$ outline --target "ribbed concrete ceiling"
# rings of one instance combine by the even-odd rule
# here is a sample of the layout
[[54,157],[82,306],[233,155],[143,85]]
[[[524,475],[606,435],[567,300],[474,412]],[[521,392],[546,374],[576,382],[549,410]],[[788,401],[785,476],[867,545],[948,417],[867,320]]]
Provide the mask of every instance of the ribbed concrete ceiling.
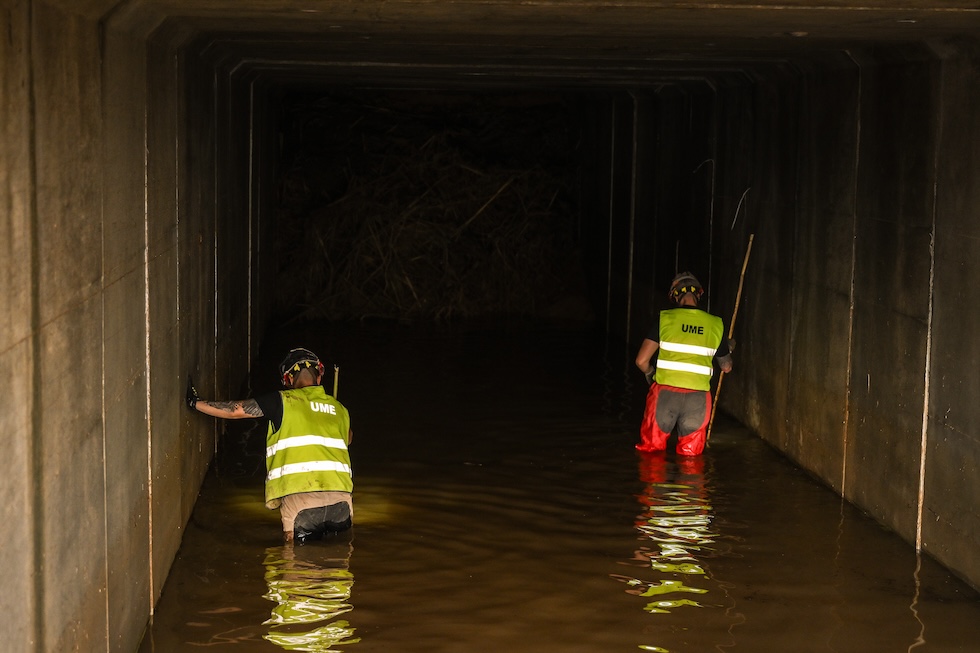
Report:
[[60,0],[71,10],[96,13],[106,19],[143,27],[164,25],[164,32],[205,43],[209,53],[237,74],[270,74],[280,81],[372,80],[378,84],[416,85],[537,85],[638,86],[712,79],[774,65],[797,65],[832,58],[865,46],[980,37],[980,0],[728,0],[723,2],[654,0],[600,2],[595,0],[138,0],[120,2]]

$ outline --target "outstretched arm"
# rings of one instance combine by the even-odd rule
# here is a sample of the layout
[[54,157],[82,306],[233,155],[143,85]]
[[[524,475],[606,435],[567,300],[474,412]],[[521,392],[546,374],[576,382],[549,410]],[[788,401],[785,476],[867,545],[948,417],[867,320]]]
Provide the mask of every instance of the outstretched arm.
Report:
[[231,419],[259,418],[264,416],[263,412],[256,401],[252,399],[245,400],[225,401],[217,401],[201,400],[197,401],[194,407],[197,411],[218,418]]
[[252,399],[228,401],[204,400],[200,398],[191,380],[188,380],[187,390],[185,400],[188,407],[199,412],[218,418],[231,419],[259,418],[265,415],[256,400]]

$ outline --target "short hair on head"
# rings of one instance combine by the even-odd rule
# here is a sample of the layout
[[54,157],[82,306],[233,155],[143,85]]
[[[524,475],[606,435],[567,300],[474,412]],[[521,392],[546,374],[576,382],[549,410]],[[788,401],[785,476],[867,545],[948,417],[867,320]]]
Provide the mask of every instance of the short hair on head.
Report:
[[295,348],[290,351],[279,365],[280,378],[283,386],[288,387],[293,387],[294,383],[294,377],[298,375],[301,371],[309,369],[313,375],[314,383],[324,372],[324,366],[315,353],[305,348]]
[[292,384],[294,387],[297,383],[305,378],[308,378],[311,384],[317,383],[319,379],[319,375],[316,368],[312,367],[304,367],[292,375]]
[[694,297],[696,301],[700,301],[704,291],[703,287],[696,277],[690,272],[682,272],[675,276],[671,283],[668,293],[669,299],[678,304],[683,296],[690,293]]

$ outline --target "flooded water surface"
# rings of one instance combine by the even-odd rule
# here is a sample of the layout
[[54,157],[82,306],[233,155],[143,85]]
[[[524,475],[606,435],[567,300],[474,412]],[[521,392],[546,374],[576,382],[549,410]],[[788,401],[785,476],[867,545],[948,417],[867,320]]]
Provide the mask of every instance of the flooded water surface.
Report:
[[238,652],[296,651],[518,653],[532,652],[597,653],[628,651],[864,652],[980,651],[980,597],[968,586],[848,505],[720,411],[703,457],[638,454],[634,449],[646,386],[631,362],[633,353],[586,332],[556,329],[476,328],[428,331],[398,327],[320,325],[278,332],[269,338],[250,393],[277,389],[275,365],[288,347],[307,346],[340,367],[338,394],[353,416],[354,526],[345,536],[296,547],[282,545],[278,514],[263,507],[264,422],[225,422],[215,463],[206,481],[140,653],[207,650]]

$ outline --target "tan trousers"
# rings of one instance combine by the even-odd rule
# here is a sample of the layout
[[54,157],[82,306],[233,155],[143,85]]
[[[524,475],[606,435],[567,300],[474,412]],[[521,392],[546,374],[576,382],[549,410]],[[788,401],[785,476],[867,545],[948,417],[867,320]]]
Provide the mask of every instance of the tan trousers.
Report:
[[294,529],[294,522],[297,515],[304,509],[327,506],[346,501],[349,507],[353,519],[353,507],[351,494],[346,492],[312,492],[292,494],[281,498],[280,512],[284,533],[291,533]]

